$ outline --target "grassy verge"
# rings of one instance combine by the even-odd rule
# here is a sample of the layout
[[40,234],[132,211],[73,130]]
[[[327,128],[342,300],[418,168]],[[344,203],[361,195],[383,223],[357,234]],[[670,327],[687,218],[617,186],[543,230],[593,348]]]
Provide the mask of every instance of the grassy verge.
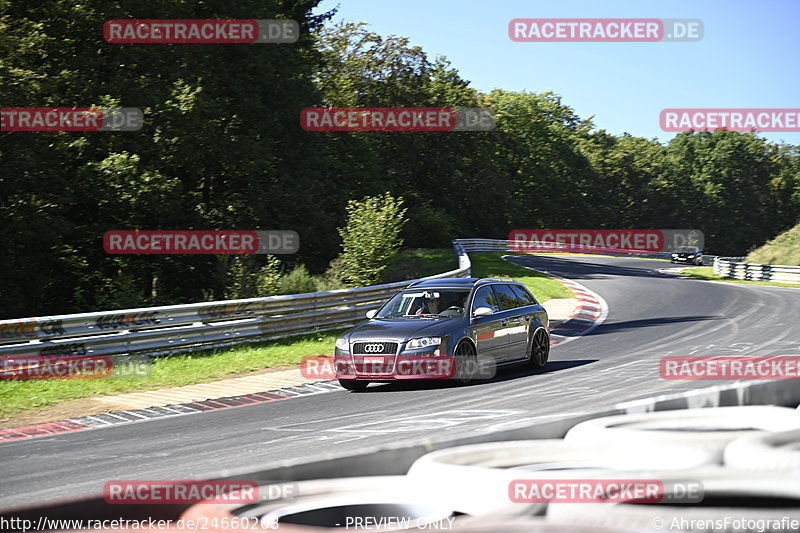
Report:
[[[114,394],[145,391],[207,382],[276,367],[299,364],[304,356],[332,354],[335,341],[341,330],[336,330],[220,350],[208,350],[154,359],[149,377],[141,379],[0,380],[0,419],[48,407],[64,401]],[[473,263],[473,275],[477,277],[498,276],[511,276],[524,283],[540,301],[556,298],[571,297],[571,293],[553,279],[502,260],[499,253],[474,253],[469,255]],[[455,269],[456,262],[452,250],[413,250],[402,253],[394,263],[392,279],[411,279]]]
[[23,412],[47,407],[62,401],[130,392],[145,391],[201,383],[274,367],[298,364],[305,355],[332,355],[335,341],[342,329],[326,332],[271,341],[263,343],[235,347],[223,350],[209,350],[155,359],[150,369],[150,375],[143,379],[5,380],[0,380],[0,417],[9,417]]
[[787,283],[760,281],[741,280],[723,277],[718,275],[713,272],[713,267],[698,267],[682,270],[681,275],[703,280],[716,281],[754,285],[766,285],[784,287],[800,288],[800,285]]
[[800,224],[797,225],[781,234],[761,247],[751,252],[747,257],[747,262],[763,264],[790,265],[800,265]]

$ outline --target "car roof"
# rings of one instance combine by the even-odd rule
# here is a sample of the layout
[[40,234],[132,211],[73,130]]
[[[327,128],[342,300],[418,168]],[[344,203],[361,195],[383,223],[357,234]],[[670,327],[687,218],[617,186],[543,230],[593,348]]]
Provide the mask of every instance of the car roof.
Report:
[[433,288],[470,288],[476,285],[495,282],[501,282],[518,284],[518,282],[512,278],[499,277],[481,278],[445,278],[424,280],[413,283],[408,287],[420,288],[418,287]]

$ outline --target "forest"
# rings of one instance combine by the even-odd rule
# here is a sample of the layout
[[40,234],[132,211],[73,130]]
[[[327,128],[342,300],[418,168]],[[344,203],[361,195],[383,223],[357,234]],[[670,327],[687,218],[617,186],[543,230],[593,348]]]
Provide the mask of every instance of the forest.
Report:
[[[313,14],[317,0],[172,0],[0,1],[0,101],[4,107],[135,107],[144,110],[144,126],[137,132],[0,132],[0,273],[0,319],[204,301],[274,294],[278,283],[245,283],[267,269],[278,277],[300,267],[335,278],[349,202],[371,197],[401,198],[406,220],[400,237],[407,248],[444,248],[455,238],[504,238],[514,228],[697,228],[705,233],[706,253],[741,256],[797,223],[800,218],[800,147],[769,142],[756,133],[694,132],[678,133],[668,143],[627,135],[612,135],[576,113],[554,92],[477,91],[445,57],[433,57],[401,36],[376,35],[361,23],[331,24],[332,14]],[[104,21],[123,18],[226,19],[291,19],[300,23],[298,42],[274,44],[117,44],[103,40]],[[296,230],[301,248],[295,255],[109,255],[101,243],[107,230]],[[495,131],[436,132],[304,131],[299,120],[303,108],[318,107],[478,107],[491,110],[497,122]]]

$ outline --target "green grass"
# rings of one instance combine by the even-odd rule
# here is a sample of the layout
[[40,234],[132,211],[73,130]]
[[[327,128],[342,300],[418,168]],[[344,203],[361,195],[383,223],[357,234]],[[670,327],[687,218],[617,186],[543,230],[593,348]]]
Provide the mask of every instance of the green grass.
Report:
[[[136,379],[4,380],[0,380],[0,419],[45,408],[63,401],[189,385],[222,379],[238,374],[286,365],[298,365],[305,356],[332,355],[335,339],[342,330],[337,330],[217,350],[200,351],[188,354],[153,359],[149,377]],[[540,302],[553,298],[567,298],[573,295],[559,283],[549,277],[502,260],[499,253],[470,253],[473,264],[473,277],[510,276],[524,283]],[[402,253],[394,263],[391,276],[396,280],[416,278],[455,269],[457,262],[451,249],[437,250],[409,250]]]
[[[510,276],[526,285],[541,303],[554,298],[570,298],[574,296],[561,283],[550,277],[503,260],[500,252],[471,252],[469,256],[472,263],[472,277]],[[399,254],[394,263],[391,273],[392,279],[411,279],[435,274],[455,269],[456,262],[452,249],[418,249],[404,251]]]
[[800,266],[800,223],[781,234],[761,247],[751,252],[747,257],[747,262],[765,264]]
[[719,276],[713,272],[713,267],[698,267],[682,270],[681,275],[698,279],[712,281],[719,281],[755,285],[766,285],[784,287],[800,288],[800,285],[796,284],[783,283],[777,282],[757,281],[741,280]]
[[305,355],[332,355],[335,340],[342,330],[325,332],[276,340],[257,344],[239,346],[223,350],[209,350],[154,359],[147,378],[101,379],[0,380],[0,417],[8,417],[24,412],[51,406],[61,401],[131,392],[144,391],[202,383],[224,378],[236,374],[285,365],[298,365]]
[[455,270],[458,266],[456,257],[452,249],[405,249],[398,254],[390,267],[387,281],[394,281],[409,280]]

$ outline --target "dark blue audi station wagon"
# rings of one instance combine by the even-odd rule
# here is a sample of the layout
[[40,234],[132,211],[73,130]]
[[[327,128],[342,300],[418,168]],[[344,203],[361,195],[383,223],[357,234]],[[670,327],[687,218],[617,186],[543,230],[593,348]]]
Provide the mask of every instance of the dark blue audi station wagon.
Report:
[[454,379],[462,383],[494,376],[498,368],[516,364],[525,364],[533,368],[545,367],[549,354],[548,314],[525,286],[511,278],[447,278],[418,281],[396,294],[381,307],[367,312],[368,321],[345,332],[336,341],[334,365],[337,379],[346,390],[362,391],[372,382],[388,382],[404,379]]

